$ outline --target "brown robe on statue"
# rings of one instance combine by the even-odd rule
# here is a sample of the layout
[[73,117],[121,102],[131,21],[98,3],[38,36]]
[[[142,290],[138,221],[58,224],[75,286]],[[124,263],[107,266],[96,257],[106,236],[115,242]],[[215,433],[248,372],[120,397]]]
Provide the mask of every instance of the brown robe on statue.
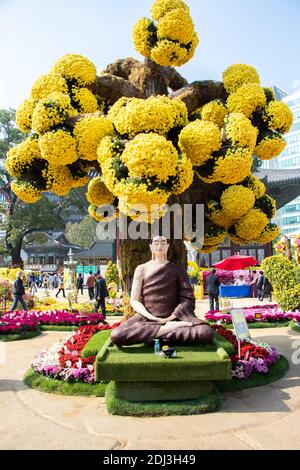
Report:
[[[153,274],[147,277],[143,281],[141,301],[147,310],[149,312],[156,317],[162,318],[166,318],[172,315],[176,316],[176,321],[187,321],[194,325],[181,327],[161,337],[163,339],[167,339],[175,344],[211,344],[213,337],[213,331],[207,323],[197,318],[194,312],[195,308],[195,297],[186,270],[172,262],[169,262]],[[146,318],[139,314],[135,315],[113,330],[111,337],[113,343],[119,345],[129,345],[141,343],[150,343],[156,336],[162,325]]]

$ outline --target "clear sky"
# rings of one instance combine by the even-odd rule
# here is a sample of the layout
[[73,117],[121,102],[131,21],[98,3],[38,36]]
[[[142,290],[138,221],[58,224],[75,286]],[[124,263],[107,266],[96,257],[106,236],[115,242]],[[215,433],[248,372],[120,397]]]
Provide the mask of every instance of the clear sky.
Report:
[[[119,58],[130,56],[143,59],[133,48],[131,37],[132,26],[142,16],[150,16],[150,7],[153,0],[0,0],[0,108],[15,107],[28,95],[33,81],[40,75],[48,72],[55,60],[65,53],[81,53],[94,62],[99,72],[108,64]],[[258,69],[264,86],[276,85],[287,91],[291,91],[292,82],[300,79],[300,0],[187,0],[201,42],[193,59],[178,70],[190,81],[205,79],[221,79],[222,72],[228,65],[239,62],[251,64]]]

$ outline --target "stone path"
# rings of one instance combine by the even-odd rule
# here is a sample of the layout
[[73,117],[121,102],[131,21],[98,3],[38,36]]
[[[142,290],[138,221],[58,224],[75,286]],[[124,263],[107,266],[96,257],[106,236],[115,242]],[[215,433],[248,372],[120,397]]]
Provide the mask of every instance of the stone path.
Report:
[[[198,416],[150,418],[139,418],[110,416],[106,411],[104,398],[64,397],[40,393],[26,387],[22,381],[23,375],[28,368],[37,351],[64,337],[64,332],[44,332],[42,335],[31,340],[0,344],[0,347],[5,348],[6,358],[5,364],[0,366],[0,449],[92,449],[105,450],[118,449],[131,450],[188,449],[192,450],[207,449],[300,449],[300,365],[292,365],[288,375],[271,385],[241,392],[223,394],[223,407],[218,413]],[[286,328],[250,331],[253,337],[260,338],[279,349],[291,361],[293,346],[299,349],[298,357],[300,363],[300,335],[293,334]]]

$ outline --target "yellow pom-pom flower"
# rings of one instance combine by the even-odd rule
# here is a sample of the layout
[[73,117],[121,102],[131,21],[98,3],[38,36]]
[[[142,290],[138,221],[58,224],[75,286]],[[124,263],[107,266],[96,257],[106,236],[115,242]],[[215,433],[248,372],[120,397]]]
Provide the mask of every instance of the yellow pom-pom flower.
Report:
[[64,122],[67,118],[75,115],[76,113],[74,109],[72,108],[70,99],[68,95],[57,93],[53,93],[47,98],[39,101],[36,106],[33,113],[32,120],[32,129],[38,134],[42,134],[46,132],[53,127]]
[[258,238],[265,228],[269,222],[268,218],[261,210],[257,209],[251,209],[248,213],[239,220],[235,225],[236,232],[239,237],[245,240],[254,240]]
[[10,175],[16,177],[21,177],[24,171],[28,169],[33,164],[35,160],[42,158],[37,138],[28,137],[27,139],[16,146],[12,148],[8,151],[7,156],[5,163],[5,167]]
[[270,222],[256,240],[252,240],[256,243],[261,243],[265,244],[269,243],[274,240],[280,236],[280,227],[279,227],[275,224],[271,223]]
[[172,193],[177,195],[182,193],[188,189],[192,185],[194,175],[193,166],[190,160],[184,155],[178,160],[176,171],[176,175],[174,179],[174,182],[172,186]]
[[146,57],[150,57],[151,53],[151,48],[155,45],[156,41],[156,28],[154,24],[150,19],[146,18],[140,18],[133,28],[133,38],[135,49],[141,54]]
[[100,206],[113,203],[116,197],[108,190],[103,181],[101,177],[97,177],[92,179],[89,183],[88,188],[86,195],[89,202],[91,204],[99,207]]
[[246,84],[260,84],[260,78],[255,68],[251,66],[244,64],[234,64],[229,67],[224,71],[223,76],[224,87],[228,93],[234,93],[241,87]]
[[207,161],[213,152],[218,151],[221,147],[221,134],[217,125],[211,122],[197,120],[187,125],[181,132],[179,136],[179,146],[183,153],[190,159],[193,164],[197,166],[201,165]]
[[247,147],[252,153],[255,147],[258,135],[258,129],[252,125],[251,121],[242,114],[240,113],[232,113],[227,116],[225,120],[225,129],[226,137],[230,140],[233,145],[240,147]]
[[16,194],[16,196],[24,202],[30,204],[34,203],[41,199],[42,195],[41,191],[32,183],[23,181],[15,181],[11,183],[11,187],[12,191]]
[[119,213],[118,209],[112,209],[112,212],[108,211],[106,205],[101,206],[97,207],[96,205],[92,204],[88,207],[89,216],[90,215],[95,221],[100,222],[109,222],[113,220],[118,217]]
[[228,217],[234,220],[240,219],[243,216],[251,209],[253,209],[255,201],[255,196],[253,192],[249,189],[240,185],[233,185],[228,188],[222,193],[220,201],[222,208]]
[[157,42],[156,46],[151,49],[151,54],[150,58],[159,65],[164,66],[181,66],[185,64],[189,60],[188,49],[180,45],[180,43],[176,42],[166,39]]
[[85,117],[79,120],[76,124],[74,131],[74,135],[76,139],[77,143],[78,153],[80,157],[86,160],[92,161],[97,159],[97,149],[102,138],[106,136],[114,134],[114,129],[112,124],[110,120],[105,116],[93,116],[91,117]]
[[159,182],[166,182],[170,176],[174,176],[176,173],[176,166],[178,158],[178,154],[171,142],[167,141],[164,137],[153,133],[148,134],[139,134],[131,141],[126,144],[125,149],[121,157],[123,162],[125,163],[129,170],[129,178],[142,177],[154,177]]
[[94,113],[97,111],[98,107],[97,99],[94,95],[89,89],[85,88],[72,87],[72,97],[75,103],[75,106],[77,110],[81,113],[85,114],[86,113]]
[[47,190],[52,192],[59,196],[66,196],[72,187],[72,176],[70,171],[67,166],[61,165],[48,165],[48,169],[44,170],[43,175],[46,181],[47,186]]
[[226,105],[220,100],[214,100],[203,106],[201,110],[201,115],[202,119],[206,121],[210,121],[217,125],[220,129],[224,126],[224,120],[228,112]]
[[259,108],[263,108],[266,104],[266,97],[263,88],[258,84],[253,83],[249,83],[242,86],[234,93],[230,95],[227,101],[227,106],[230,113],[243,113],[247,118],[251,118],[255,110]]
[[183,0],[155,0],[151,8],[151,13],[154,20],[159,21],[162,17],[168,13],[173,10],[180,9],[186,12],[189,12],[189,8]]
[[42,156],[52,165],[65,165],[70,164],[74,162],[78,159],[78,155],[76,145],[76,141],[74,137],[68,132],[64,130],[60,129],[56,131],[50,131],[39,137],[39,144],[41,151]]
[[289,107],[283,102],[271,101],[266,107],[264,111],[263,116],[264,121],[268,124],[269,128],[284,134],[289,132],[293,124],[293,115]]
[[96,78],[96,68],[93,63],[83,56],[78,54],[67,54],[62,57],[54,64],[53,71],[62,75],[65,79],[70,80],[76,80],[79,85],[84,86],[88,85],[94,82]]
[[19,107],[16,113],[16,123],[18,127],[21,131],[25,133],[29,133],[31,131],[32,123],[32,116],[37,102],[35,100],[29,99],[25,99],[24,101]]
[[51,94],[55,92],[63,94],[68,94],[68,88],[66,80],[58,73],[50,73],[40,76],[35,82],[32,87],[31,92],[31,98],[34,100],[41,100],[47,98]]
[[277,132],[268,131],[258,143],[254,151],[255,155],[262,160],[270,160],[280,155],[283,150],[284,150],[286,146],[286,142]]
[[191,42],[193,36],[194,30],[194,25],[189,12],[182,9],[176,9],[170,11],[163,16],[158,22],[157,27],[157,35],[158,39],[170,39],[178,42],[185,45]]
[[242,183],[243,185],[253,191],[256,199],[260,198],[261,197],[265,194],[266,190],[266,188],[263,182],[259,180],[260,179],[253,175],[249,175]]
[[222,208],[221,206],[214,201],[209,201],[207,204],[208,209],[207,207],[206,215],[210,221],[219,227],[227,228],[231,226],[233,221],[232,220],[228,215]]

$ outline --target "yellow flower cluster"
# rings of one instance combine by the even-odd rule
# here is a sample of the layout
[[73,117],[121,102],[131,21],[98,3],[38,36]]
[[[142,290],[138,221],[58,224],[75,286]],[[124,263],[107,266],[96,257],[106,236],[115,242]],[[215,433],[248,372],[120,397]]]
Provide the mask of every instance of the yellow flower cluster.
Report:
[[223,242],[225,238],[227,233],[225,229],[221,227],[216,227],[212,225],[205,230],[204,239],[204,246],[206,247],[213,246],[217,246]]
[[197,251],[202,254],[209,254],[214,252],[218,249],[219,245],[219,243],[215,245],[205,245],[205,244],[200,248]]
[[243,114],[237,113],[231,113],[225,120],[225,129],[226,137],[230,140],[233,145],[240,147],[247,147],[252,153],[256,145],[258,134],[258,129],[252,125],[250,120],[246,118]]
[[78,159],[78,155],[76,145],[76,141],[74,137],[68,132],[64,130],[60,129],[56,131],[51,131],[44,134],[39,137],[39,144],[42,156],[45,159],[52,165],[65,165],[70,164],[74,162]]
[[280,155],[283,150],[285,149],[286,145],[286,141],[279,134],[275,132],[269,131],[258,143],[254,151],[257,157],[263,160],[270,160]]
[[262,243],[264,244],[269,243],[278,237],[279,237],[280,233],[280,229],[276,224],[270,223],[269,223],[260,235],[256,240],[253,241],[256,243]]
[[113,134],[114,130],[113,126],[110,120],[105,116],[93,116],[91,117],[85,117],[79,120],[76,124],[74,131],[74,135],[76,139],[77,143],[78,153],[80,157],[86,160],[93,161],[97,159],[97,149],[102,138]]
[[157,25],[148,18],[141,18],[134,27],[133,34],[134,46],[141,54],[149,58],[161,66],[180,66],[184,64],[193,57],[194,53],[199,41],[198,36],[194,29],[194,25],[187,6],[182,0],[156,0],[153,5],[152,10],[153,18],[157,21]]
[[192,185],[194,175],[193,166],[190,160],[184,155],[178,160],[176,171],[175,181],[172,187],[172,193],[176,195],[182,193],[188,189]]
[[52,192],[59,196],[66,196],[72,187],[73,179],[70,171],[67,166],[61,165],[49,165],[47,170],[43,171],[43,175],[46,180],[47,184],[47,190]]
[[241,87],[246,84],[260,84],[260,78],[255,68],[251,66],[244,64],[234,64],[229,67],[224,71],[223,76],[224,87],[229,94],[234,93]]
[[248,83],[237,89],[237,91],[229,95],[227,102],[227,106],[230,113],[243,113],[247,118],[251,118],[255,110],[259,108],[263,108],[266,104],[266,97],[263,88],[258,84],[252,83]]
[[263,182],[259,180],[260,179],[253,175],[249,175],[243,182],[243,185],[247,187],[253,191],[255,195],[256,200],[257,199],[261,197],[265,194],[266,190],[266,188]]
[[151,97],[146,100],[134,98],[130,100],[124,100],[122,97],[109,111],[108,116],[112,121],[117,131],[121,134],[132,137],[139,133],[148,132],[155,132],[159,134],[164,134],[174,127],[181,126],[185,126],[188,122],[188,114],[185,104],[179,100],[171,100],[165,96],[159,96],[157,97]]
[[255,200],[255,196],[253,192],[249,189],[240,185],[232,185],[223,192],[220,200],[221,206],[226,215],[233,220],[241,219],[244,215],[254,207]]
[[210,158],[212,153],[219,150],[221,147],[221,134],[217,125],[209,121],[196,120],[187,125],[181,132],[179,136],[179,146],[182,151],[191,161],[195,166],[199,166],[206,162]]
[[58,73],[53,72],[48,74],[43,75],[37,79],[32,87],[31,92],[31,100],[41,100],[46,98],[50,95],[55,92],[62,94],[68,94],[68,88],[66,80]]
[[54,65],[52,71],[59,74],[63,77],[68,80],[75,80],[81,86],[86,86],[94,82],[96,78],[96,69],[93,63],[83,56],[78,54],[66,54],[57,61]]
[[170,176],[174,176],[176,173],[176,166],[178,159],[178,154],[171,142],[167,141],[164,137],[154,133],[148,134],[140,134],[126,144],[125,149],[121,158],[128,168],[130,178],[143,177],[155,177],[156,181],[161,182],[167,182]]
[[253,161],[252,156],[247,148],[231,148],[226,151],[225,155],[216,159],[211,175],[203,175],[201,168],[196,172],[202,180],[208,183],[221,182],[229,185],[239,183],[249,175],[251,171]]
[[5,166],[9,174],[14,177],[21,177],[23,172],[37,159],[41,159],[42,158],[38,142],[38,140],[31,137],[28,137],[27,139],[16,146],[12,148],[8,151],[7,156],[5,163]]
[[224,126],[224,120],[228,113],[228,111],[226,105],[220,100],[214,100],[203,106],[201,110],[201,116],[204,121],[210,121],[217,125],[220,129]]
[[254,240],[258,238],[269,222],[268,218],[261,210],[257,209],[251,209],[248,213],[239,220],[235,225],[236,232],[239,237],[245,240]]
[[264,121],[268,124],[269,128],[284,134],[290,131],[293,124],[293,115],[289,107],[285,103],[281,102],[271,101],[266,107],[264,111],[263,117]]
[[87,113],[94,113],[98,110],[98,105],[97,100],[95,96],[89,89],[85,88],[72,87],[72,97],[76,104],[76,107],[79,112],[84,114]]
[[62,124],[67,118],[76,114],[76,111],[72,108],[70,99],[68,95],[61,94],[55,92],[48,96],[48,98],[39,101],[36,106],[33,113],[32,120],[32,128],[37,134],[41,134],[47,132],[51,128],[59,124]]
[[109,222],[113,220],[118,217],[119,213],[120,212],[116,209],[112,210],[111,214],[107,209],[106,211],[107,207],[105,205],[101,206],[97,206],[93,204],[90,204],[88,208],[88,212],[91,217],[98,222]]
[[115,196],[108,190],[103,181],[101,177],[95,177],[90,181],[88,186],[88,190],[86,194],[89,203],[98,207],[107,204],[111,204],[115,201]]
[[16,196],[24,202],[30,204],[34,203],[41,199],[42,193],[31,183],[23,181],[14,181],[11,183],[11,187],[12,191],[16,194]]
[[37,102],[31,99],[25,99],[24,101],[19,107],[16,113],[16,123],[18,127],[21,131],[25,133],[29,133],[31,131],[32,123],[32,117],[36,103]]
[[210,221],[219,227],[228,228],[232,225],[233,221],[232,220],[228,215],[221,207],[221,206],[217,204],[213,201],[209,201],[207,204],[208,208],[206,215]]

